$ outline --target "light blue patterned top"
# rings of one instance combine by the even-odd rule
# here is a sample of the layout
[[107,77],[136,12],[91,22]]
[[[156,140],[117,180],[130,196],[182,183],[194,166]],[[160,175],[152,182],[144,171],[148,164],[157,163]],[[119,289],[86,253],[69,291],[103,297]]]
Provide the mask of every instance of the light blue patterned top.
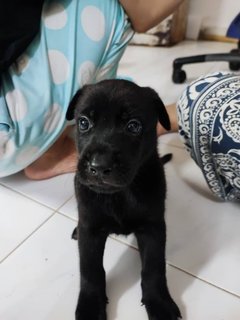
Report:
[[49,148],[61,133],[66,125],[65,115],[70,100],[78,88],[88,83],[93,83],[108,78],[115,78],[117,66],[127,44],[133,35],[133,31],[123,9],[117,0],[57,0],[53,1],[45,1],[42,16],[41,31],[24,53],[11,67],[7,72],[1,75],[0,110],[0,177],[9,175],[21,170],[34,161]]

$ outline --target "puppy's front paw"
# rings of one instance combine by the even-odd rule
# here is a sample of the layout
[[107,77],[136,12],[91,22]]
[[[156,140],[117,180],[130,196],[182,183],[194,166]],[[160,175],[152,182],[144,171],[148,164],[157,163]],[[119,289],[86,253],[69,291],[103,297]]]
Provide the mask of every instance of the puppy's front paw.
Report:
[[84,293],[81,292],[79,298],[77,307],[75,315],[75,319],[78,320],[105,320],[107,319],[106,314],[106,308],[107,298],[103,299],[97,295]]
[[180,311],[178,307],[172,299],[167,299],[169,300],[163,300],[149,301],[144,303],[149,317],[149,320],[177,320],[181,318],[182,318],[181,315]]

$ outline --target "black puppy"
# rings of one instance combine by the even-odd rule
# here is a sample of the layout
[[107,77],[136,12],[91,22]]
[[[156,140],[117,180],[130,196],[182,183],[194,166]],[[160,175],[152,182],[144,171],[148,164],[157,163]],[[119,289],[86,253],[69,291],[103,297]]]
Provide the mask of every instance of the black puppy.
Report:
[[106,80],[94,85],[87,85],[78,91],[71,102],[67,114],[67,119],[72,119],[75,113],[76,127],[76,141],[79,155],[77,172],[75,178],[75,190],[78,203],[79,218],[78,235],[80,258],[81,288],[76,313],[76,320],[106,320],[106,293],[105,272],[103,266],[103,257],[106,239],[110,233],[126,235],[132,233],[136,235],[142,262],[142,302],[146,308],[150,320],[175,320],[181,317],[180,312],[170,295],[167,287],[165,261],[165,252],[166,234],[164,217],[166,188],[165,178],[162,163],[158,156],[157,147],[156,125],[158,120],[166,129],[170,129],[169,118],[162,102],[154,90],[146,87],[140,87],[130,81],[120,80]]

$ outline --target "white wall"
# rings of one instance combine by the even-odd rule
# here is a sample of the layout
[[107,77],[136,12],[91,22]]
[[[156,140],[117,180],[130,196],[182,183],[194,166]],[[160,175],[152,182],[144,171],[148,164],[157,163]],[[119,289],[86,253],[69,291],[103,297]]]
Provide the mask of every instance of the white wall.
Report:
[[187,37],[192,38],[196,38],[198,32],[201,30],[208,34],[221,35],[225,35],[228,27],[231,22],[234,18],[240,11],[240,0],[190,0],[189,9],[188,22],[187,33]]

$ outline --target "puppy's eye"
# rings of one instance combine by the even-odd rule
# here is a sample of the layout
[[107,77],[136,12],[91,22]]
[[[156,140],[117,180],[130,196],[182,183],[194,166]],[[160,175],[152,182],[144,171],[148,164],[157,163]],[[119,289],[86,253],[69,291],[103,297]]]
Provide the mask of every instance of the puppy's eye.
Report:
[[139,135],[142,131],[142,125],[140,121],[135,119],[131,120],[127,123],[127,124],[126,128],[128,132],[134,135]]
[[78,124],[80,131],[85,132],[87,132],[92,126],[92,125],[89,119],[85,116],[81,116],[78,121]]

